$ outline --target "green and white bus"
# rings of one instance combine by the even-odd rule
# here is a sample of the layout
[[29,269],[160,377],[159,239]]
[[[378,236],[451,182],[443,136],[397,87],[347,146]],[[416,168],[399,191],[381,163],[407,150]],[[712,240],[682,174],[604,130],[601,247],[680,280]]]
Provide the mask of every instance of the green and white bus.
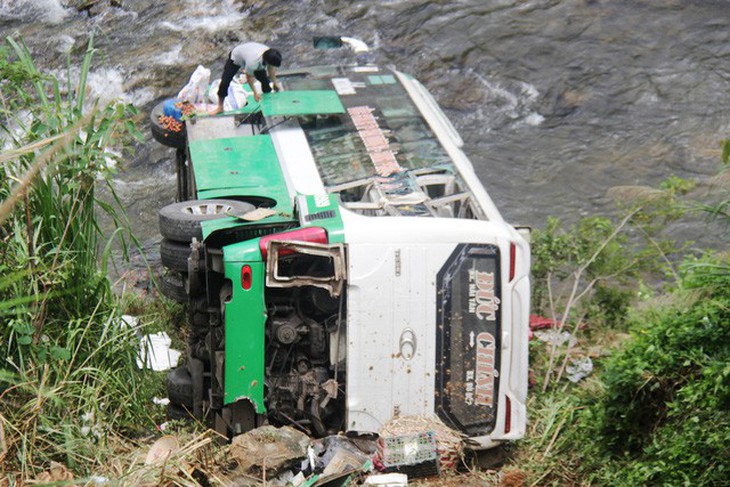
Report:
[[222,432],[231,436],[265,423],[292,424],[316,437],[347,430],[376,431],[395,416],[434,416],[486,448],[524,436],[526,421],[530,250],[521,233],[504,221],[462,150],[463,141],[422,84],[404,73],[367,64],[340,66],[322,66],[279,73],[282,89],[235,113],[188,120],[185,135],[171,138],[153,127],[156,139],[178,149],[178,184],[180,201],[160,209],[161,250],[166,294],[187,302],[189,311],[189,348],[186,362],[167,377],[171,417],[186,414],[208,419]]

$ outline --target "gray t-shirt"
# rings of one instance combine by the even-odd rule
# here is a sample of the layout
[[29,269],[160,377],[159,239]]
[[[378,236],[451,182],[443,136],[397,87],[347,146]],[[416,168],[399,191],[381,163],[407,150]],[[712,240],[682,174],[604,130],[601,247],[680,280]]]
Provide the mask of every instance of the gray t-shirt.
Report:
[[263,44],[255,42],[248,42],[235,46],[230,54],[231,60],[248,74],[253,75],[254,71],[260,70],[264,69],[262,57],[264,52],[270,48]]

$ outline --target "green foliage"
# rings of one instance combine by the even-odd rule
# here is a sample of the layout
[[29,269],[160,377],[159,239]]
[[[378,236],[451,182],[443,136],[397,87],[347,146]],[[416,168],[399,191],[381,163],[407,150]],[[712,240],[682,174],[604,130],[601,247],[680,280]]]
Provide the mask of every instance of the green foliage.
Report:
[[[730,267],[725,256],[687,257],[679,267],[671,262],[681,253],[674,243],[659,238],[666,224],[684,215],[691,206],[681,198],[696,184],[673,176],[662,183],[661,190],[634,187],[624,188],[627,216],[620,225],[589,218],[564,231],[557,220],[550,220],[544,231],[535,232],[533,241],[535,310],[568,321],[558,325],[558,331],[569,330],[578,341],[576,345],[555,346],[532,341],[530,364],[535,375],[545,375],[542,391],[533,390],[528,407],[533,422],[517,452],[516,465],[528,472],[532,485],[720,485],[726,483],[730,467],[730,326]],[[575,385],[559,381],[570,355],[585,354],[588,349],[597,374]],[[664,280],[662,288],[648,287],[641,282],[647,271]],[[727,220],[727,200],[711,208],[718,218]],[[631,335],[617,334],[616,329],[631,329]],[[726,173],[721,173],[717,183],[727,182]],[[644,303],[633,302],[637,295],[644,296]],[[585,328],[575,322],[585,318]]]
[[[33,83],[41,80],[41,75],[35,70],[30,69],[26,63],[16,59],[12,59],[8,48],[4,46],[0,46],[0,76],[3,81],[0,85],[0,92],[3,105],[2,109],[3,119],[11,113],[24,107],[28,104],[33,102],[31,93],[26,88],[32,85]],[[5,130],[7,127],[4,122],[1,126]],[[10,93],[13,96],[5,96]]]
[[[602,376],[605,392],[597,403],[587,410],[581,418],[583,435],[599,440],[594,452],[598,460],[583,466],[602,480],[634,485],[656,483],[666,485],[695,484],[702,485],[719,483],[727,479],[727,460],[730,456],[730,327],[730,268],[727,263],[706,258],[701,261],[686,263],[682,270],[682,288],[676,291],[677,305],[646,311],[633,325],[633,338],[627,346],[609,360]],[[620,469],[607,469],[602,465],[619,462]]]
[[675,175],[671,175],[670,177],[660,183],[660,188],[665,191],[670,193],[673,196],[685,195],[696,186],[696,181],[692,179],[684,179]]
[[94,316],[85,321],[74,319],[68,321],[65,335],[60,333],[56,340],[41,347],[28,343],[20,347],[23,364],[7,369],[5,383],[12,388],[3,395],[4,415],[8,422],[5,430],[10,430],[7,438],[12,451],[22,446],[22,450],[16,452],[21,470],[57,460],[76,470],[85,471],[110,457],[109,442],[116,433],[137,433],[129,427],[130,423],[151,426],[159,418],[154,418],[148,406],[151,393],[159,393],[159,383],[149,374],[143,374],[134,367],[137,350],[134,330],[120,328],[116,315],[109,311],[104,319],[100,316]]
[[[545,457],[539,465],[529,467],[533,473],[556,483],[574,482],[608,485],[720,485],[727,479],[730,454],[730,308],[730,268],[727,261],[706,257],[700,260],[690,259],[682,266],[680,287],[673,292],[670,303],[646,309],[633,318],[631,340],[604,363],[599,385],[589,383],[568,392],[554,393],[536,401],[538,421],[535,428],[554,432],[549,441],[554,457]],[[559,413],[545,415],[545,407],[558,399],[565,405]],[[559,432],[549,426],[561,421],[568,425]],[[547,448],[543,434],[537,445],[529,445],[541,449]]]
[[[533,392],[528,405],[532,420],[526,439],[520,443],[516,464],[529,473],[532,481],[538,485],[588,484],[593,485],[723,485],[728,477],[730,450],[730,266],[726,260],[706,256],[700,259],[689,258],[681,267],[679,287],[656,306],[631,313],[631,338],[609,357],[596,363],[600,373],[577,384],[545,393]],[[540,356],[533,364],[544,362],[544,349],[533,342],[531,346]],[[593,338],[593,343],[603,343],[609,334]]]
[[[532,250],[534,259],[533,276],[539,279],[544,279],[550,274],[560,277],[569,275],[570,271],[588,261],[615,229],[615,225],[610,219],[603,217],[593,217],[581,219],[578,223],[567,229],[561,228],[561,223],[557,218],[549,217],[545,230],[536,230],[532,240]],[[605,250],[597,261],[589,266],[588,272],[593,275],[598,275],[606,272],[610,265],[621,253],[621,245],[625,243],[625,236],[611,242],[611,247]]]
[[[562,228],[560,220],[550,217],[544,230],[535,230],[531,244],[533,291],[533,308],[540,313],[549,313],[549,291],[551,286],[558,289],[575,278],[578,270],[585,268],[579,277],[584,284],[592,286],[591,281],[599,284],[584,307],[588,315],[621,323],[632,293],[619,286],[635,279],[654,264],[651,253],[640,249],[630,241],[626,231],[621,232],[611,219],[603,217],[585,218],[567,229]],[[559,310],[562,303],[553,303]],[[554,294],[553,300],[559,300]]]
[[590,304],[591,308],[587,315],[591,317],[593,323],[599,322],[600,323],[623,329],[635,294],[634,290],[606,285],[597,285]]
[[[51,76],[40,74],[24,46],[8,38],[18,59],[13,61],[4,60],[3,66],[15,66],[17,72],[28,75],[28,80],[11,78],[5,87],[4,98],[11,101],[27,102],[29,81],[36,89],[34,103],[26,105],[27,117],[23,120],[8,112],[5,119],[15,123],[15,143],[27,145],[55,137],[70,131],[69,143],[60,147],[46,146],[44,154],[28,150],[14,160],[8,160],[2,167],[5,176],[0,184],[0,194],[6,199],[11,193],[21,191],[23,203],[7,210],[1,230],[5,245],[0,255],[0,265],[9,280],[0,293],[0,299],[5,303],[19,295],[34,299],[17,307],[5,307],[4,315],[14,315],[14,319],[32,323],[34,346],[43,348],[43,333],[54,335],[53,327],[58,319],[62,329],[67,317],[86,317],[101,304],[106,306],[110,304],[109,286],[105,276],[98,268],[99,231],[95,217],[95,186],[98,180],[107,183],[112,171],[107,161],[116,157],[108,149],[129,140],[128,122],[137,114],[133,107],[121,104],[111,105],[100,111],[92,106],[88,114],[84,113],[83,92],[62,97],[59,82]],[[93,50],[90,42],[79,78],[66,80],[66,86],[84,86]],[[50,164],[44,170],[37,170],[42,155],[49,155]],[[6,351],[9,358],[18,358],[19,351],[10,347]],[[38,174],[29,181],[25,175]],[[111,210],[118,219],[121,213]],[[49,91],[54,94],[50,98],[45,94]]]
[[[154,421],[148,407],[150,392],[159,390],[159,379],[138,369],[135,362],[138,341],[134,331],[119,326],[117,307],[105,271],[110,241],[117,240],[125,249],[127,240],[134,238],[126,228],[124,210],[96,199],[95,192],[97,184],[110,185],[110,178],[120,157],[114,149],[127,146],[139,134],[133,123],[138,112],[130,105],[115,103],[101,108],[85,97],[85,87],[94,51],[91,40],[78,70],[69,63],[65,81],[39,71],[23,43],[7,39],[8,47],[0,51],[0,71],[4,76],[0,117],[3,130],[0,142],[13,149],[0,156],[0,317],[0,419],[5,432],[3,444],[7,454],[8,469],[17,468],[25,479],[54,459],[79,470],[86,470],[109,454],[105,447],[113,434],[130,433],[129,424],[152,425]],[[102,235],[95,218],[98,207],[109,214],[118,228],[111,236]]]
[[722,162],[724,167],[721,170],[719,175],[714,178],[715,186],[721,190],[721,199],[713,204],[709,204],[705,203],[698,205],[699,210],[707,213],[709,221],[717,221],[724,224],[726,233],[730,227],[730,198],[727,197],[730,184],[730,168],[728,168],[728,161],[730,157],[730,139],[726,139],[723,144]]

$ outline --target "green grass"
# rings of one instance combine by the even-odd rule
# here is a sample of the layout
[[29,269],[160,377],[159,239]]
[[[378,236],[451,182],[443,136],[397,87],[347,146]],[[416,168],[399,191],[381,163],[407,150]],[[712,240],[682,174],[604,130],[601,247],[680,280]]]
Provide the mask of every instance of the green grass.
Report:
[[[112,293],[105,271],[113,241],[124,250],[135,239],[126,226],[123,208],[96,200],[96,185],[109,185],[113,167],[108,161],[117,157],[107,149],[129,146],[138,133],[133,122],[138,114],[132,106],[116,103],[103,107],[85,98],[85,87],[94,52],[91,40],[83,58],[78,76],[72,78],[71,59],[65,81],[39,71],[24,44],[8,37],[6,47],[0,51],[0,70],[3,75],[0,143],[12,147],[0,156],[0,315],[0,357],[0,418],[5,472],[13,472],[17,481],[32,479],[56,460],[79,473],[88,473],[113,458],[115,438],[152,431],[163,415],[149,407],[152,395],[161,393],[161,376],[137,369],[135,362],[138,343],[135,331],[119,327],[120,307]],[[102,235],[96,221],[97,210],[108,212],[118,228],[110,235]]]

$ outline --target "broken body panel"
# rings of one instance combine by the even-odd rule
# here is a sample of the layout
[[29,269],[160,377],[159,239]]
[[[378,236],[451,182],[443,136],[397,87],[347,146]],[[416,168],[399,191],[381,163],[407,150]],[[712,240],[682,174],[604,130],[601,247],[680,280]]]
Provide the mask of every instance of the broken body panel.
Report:
[[285,92],[265,95],[259,112],[252,105],[236,116],[201,118],[187,126],[191,197],[238,199],[272,210],[270,217],[250,222],[231,214],[202,224],[203,242],[190,261],[199,260],[200,297],[191,297],[205,318],[191,355],[203,363],[202,402],[230,434],[240,432],[264,420],[292,424],[316,436],[342,430],[374,431],[397,415],[434,415],[485,447],[525,434],[530,247],[513,227],[504,222],[461,149],[461,139],[424,87],[410,76],[372,66],[318,67],[279,75]]

